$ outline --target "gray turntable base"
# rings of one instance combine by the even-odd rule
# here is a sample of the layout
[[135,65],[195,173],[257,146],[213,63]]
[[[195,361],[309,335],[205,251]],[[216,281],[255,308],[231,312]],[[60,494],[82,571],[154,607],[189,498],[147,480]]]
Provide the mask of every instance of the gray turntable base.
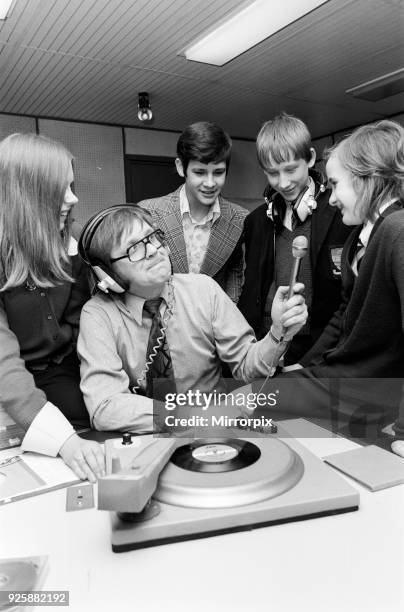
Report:
[[[111,513],[112,529],[112,550],[117,553],[134,549],[246,530],[297,520],[302,520],[357,510],[359,505],[359,494],[348,482],[279,427],[278,433],[270,437],[248,438],[238,438],[238,442],[249,442],[259,449],[260,458],[248,466],[230,471],[207,472],[184,469],[170,461],[161,473],[157,489],[150,503],[151,510],[149,519],[134,523],[122,520],[117,513]],[[210,464],[219,454],[221,465],[234,460],[233,440],[203,440],[197,456],[198,462],[205,453],[205,461]]]

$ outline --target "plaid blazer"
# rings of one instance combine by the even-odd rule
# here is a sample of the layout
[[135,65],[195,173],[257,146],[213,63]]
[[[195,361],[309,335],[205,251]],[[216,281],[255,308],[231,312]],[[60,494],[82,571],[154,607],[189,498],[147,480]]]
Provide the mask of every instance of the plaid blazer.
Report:
[[[242,237],[244,220],[249,211],[219,196],[219,201],[221,212],[220,216],[212,226],[207,249],[200,271],[214,278],[233,301],[237,303],[243,283],[244,255],[243,256]],[[165,196],[141,201],[139,205],[148,210],[151,214],[155,225],[164,231],[167,243],[170,249],[170,256],[174,273],[188,273],[189,269],[180,208],[180,186],[177,190]]]

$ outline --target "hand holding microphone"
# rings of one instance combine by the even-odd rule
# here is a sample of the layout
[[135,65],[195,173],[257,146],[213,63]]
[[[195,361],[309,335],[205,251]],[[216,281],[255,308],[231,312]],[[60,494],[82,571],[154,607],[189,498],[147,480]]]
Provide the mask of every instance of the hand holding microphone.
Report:
[[272,321],[271,331],[273,336],[279,340],[288,341],[301,329],[306,322],[308,314],[306,305],[303,296],[301,295],[304,290],[304,285],[297,282],[301,261],[306,254],[308,249],[308,240],[303,236],[298,236],[293,241],[292,245],[293,263],[290,276],[289,287],[282,286],[278,288],[273,301],[271,313]]

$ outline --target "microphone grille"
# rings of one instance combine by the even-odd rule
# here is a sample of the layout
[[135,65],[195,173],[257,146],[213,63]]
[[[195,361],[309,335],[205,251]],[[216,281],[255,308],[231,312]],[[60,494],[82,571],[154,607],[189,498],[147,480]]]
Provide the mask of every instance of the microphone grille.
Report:
[[298,236],[293,240],[292,245],[292,254],[294,258],[296,258],[300,259],[304,257],[306,255],[308,247],[308,241],[306,237],[304,236]]

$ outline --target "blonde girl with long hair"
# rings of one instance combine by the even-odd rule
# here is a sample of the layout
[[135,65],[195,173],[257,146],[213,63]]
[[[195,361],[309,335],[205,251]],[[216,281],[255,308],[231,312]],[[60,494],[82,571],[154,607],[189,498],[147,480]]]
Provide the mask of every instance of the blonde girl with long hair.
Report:
[[74,241],[71,236],[71,210],[78,200],[73,191],[73,156],[62,144],[35,134],[13,134],[0,142],[0,404],[26,432],[21,448],[55,456],[59,454],[80,478],[93,480],[104,471],[104,456],[100,445],[79,438],[73,427],[88,426],[88,416],[79,386],[80,381],[76,344],[81,307],[89,297],[86,273],[78,256],[74,251]]

